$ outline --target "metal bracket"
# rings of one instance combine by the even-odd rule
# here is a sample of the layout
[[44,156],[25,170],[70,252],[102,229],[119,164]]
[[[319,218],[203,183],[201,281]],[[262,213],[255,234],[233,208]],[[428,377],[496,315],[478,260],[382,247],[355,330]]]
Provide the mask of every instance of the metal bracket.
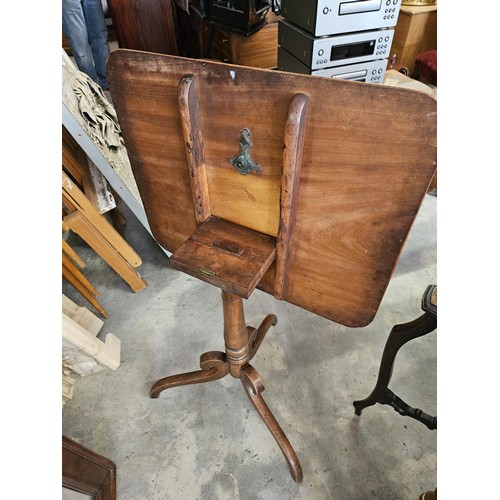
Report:
[[241,153],[228,159],[229,163],[235,167],[242,175],[246,175],[252,172],[261,172],[261,166],[255,163],[249,155],[248,151],[253,145],[250,139],[252,135],[248,128],[244,128],[241,132],[242,136],[239,143],[241,149]]

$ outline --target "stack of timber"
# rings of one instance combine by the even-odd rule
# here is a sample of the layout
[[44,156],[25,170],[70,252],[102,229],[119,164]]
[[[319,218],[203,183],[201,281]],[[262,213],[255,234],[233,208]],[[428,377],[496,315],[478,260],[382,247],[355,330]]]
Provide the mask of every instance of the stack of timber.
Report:
[[79,306],[63,294],[62,299],[62,403],[63,407],[68,400],[72,398],[75,382],[81,376],[93,374],[105,369],[116,370],[120,364],[121,341],[111,333],[106,334],[104,342],[96,337],[103,327],[103,321],[86,308]]

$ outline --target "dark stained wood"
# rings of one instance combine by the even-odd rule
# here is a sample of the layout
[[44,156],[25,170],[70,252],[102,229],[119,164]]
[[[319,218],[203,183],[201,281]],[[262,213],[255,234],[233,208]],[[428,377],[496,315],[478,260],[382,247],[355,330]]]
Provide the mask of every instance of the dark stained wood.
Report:
[[275,238],[240,226],[225,220],[210,216],[183,245],[173,253],[170,259],[171,264],[184,272],[218,287],[228,292],[236,294],[244,298],[248,298],[265,272],[274,260],[275,254]]
[[198,225],[207,219],[211,215],[211,210],[204,152],[202,131],[200,126],[201,122],[199,108],[198,84],[195,75],[187,75],[180,80],[178,91],[178,99],[182,130],[184,141],[190,182],[196,221]]
[[[430,415],[417,408],[411,407],[390,390],[388,386],[392,376],[396,355],[403,346],[410,341],[428,334],[435,330],[437,326],[437,285],[429,285],[425,291],[422,300],[422,309],[425,313],[412,321],[405,323],[394,325],[387,339],[382,356],[377,381],[372,391],[365,399],[354,401],[355,414],[360,416],[364,409],[378,403],[391,406],[398,414],[412,418],[424,424],[428,429],[433,430],[437,429],[437,418]],[[422,377],[421,383],[425,383],[425,377]]]
[[175,17],[174,0],[107,0],[118,43],[121,48],[140,50],[165,54],[178,54],[177,35]]
[[[436,101],[427,94],[411,90],[273,71],[131,51],[118,50],[111,54],[108,67],[112,95],[133,169],[153,233],[162,247],[174,252],[196,229],[177,95],[178,83],[184,75],[195,74],[199,83],[199,104],[212,214],[243,226],[274,236],[278,233],[280,210],[279,206],[285,124],[291,99],[299,92],[310,97],[296,212],[296,225],[290,256],[287,291],[283,299],[347,326],[361,327],[371,322],[379,306],[406,238],[434,173],[436,162]],[[252,158],[263,167],[261,173],[241,176],[227,161],[235,153],[240,132],[245,127],[252,131]],[[274,294],[274,265],[258,284],[266,292]]]
[[114,462],[105,457],[96,453],[73,440],[65,436],[62,436],[62,486],[79,492],[85,494],[94,496],[98,500],[116,500],[116,466]]
[[297,94],[292,98],[285,126],[283,157],[283,168],[281,182],[280,209],[280,222],[276,245],[276,260],[274,290],[275,297],[281,299],[287,295],[289,270],[290,266],[290,256],[295,225],[300,176],[308,106],[309,98],[303,94]]

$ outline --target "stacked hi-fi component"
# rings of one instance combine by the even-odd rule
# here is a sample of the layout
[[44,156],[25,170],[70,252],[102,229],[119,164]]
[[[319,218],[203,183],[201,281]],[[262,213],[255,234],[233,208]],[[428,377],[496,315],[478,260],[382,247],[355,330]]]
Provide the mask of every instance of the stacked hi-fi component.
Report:
[[399,13],[401,0],[282,0],[281,13],[284,19],[279,21],[278,34],[278,70],[371,83],[383,83],[395,29]]

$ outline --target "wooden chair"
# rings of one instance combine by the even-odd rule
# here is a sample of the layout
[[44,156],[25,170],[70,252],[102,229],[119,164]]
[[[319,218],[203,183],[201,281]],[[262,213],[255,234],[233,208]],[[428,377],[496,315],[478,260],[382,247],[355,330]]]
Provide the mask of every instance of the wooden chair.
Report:
[[242,301],[256,288],[347,326],[365,326],[373,319],[435,168],[435,100],[420,92],[384,87],[119,49],[110,56],[108,69],[111,91],[135,176],[153,234],[162,247],[172,252],[171,265],[222,290],[223,325],[225,352],[213,351],[200,355],[200,370],[162,378],[151,386],[150,397],[157,397],[164,390],[176,386],[208,382],[230,375],[241,380],[243,388],[283,452],[294,480],[300,483],[304,474],[294,449],[262,397],[264,383],[251,362],[271,325],[276,325],[277,317],[268,314],[258,328],[246,326]]

